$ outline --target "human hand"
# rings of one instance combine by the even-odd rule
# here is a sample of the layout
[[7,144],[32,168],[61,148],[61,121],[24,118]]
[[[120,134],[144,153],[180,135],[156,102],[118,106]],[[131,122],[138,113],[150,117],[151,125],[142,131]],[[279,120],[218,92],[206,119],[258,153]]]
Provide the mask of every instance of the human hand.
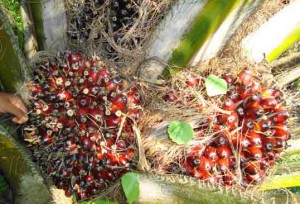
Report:
[[27,109],[24,104],[21,98],[22,97],[20,97],[16,95],[5,93],[0,93],[0,113],[9,113],[15,116],[16,117],[13,117],[12,121],[19,124],[23,124],[23,123],[27,122],[28,119],[27,114],[28,113]]

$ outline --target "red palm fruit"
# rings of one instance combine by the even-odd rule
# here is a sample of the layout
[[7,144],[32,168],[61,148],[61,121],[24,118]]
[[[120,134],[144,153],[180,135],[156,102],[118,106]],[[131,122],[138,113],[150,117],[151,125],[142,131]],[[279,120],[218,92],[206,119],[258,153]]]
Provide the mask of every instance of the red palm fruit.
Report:
[[59,91],[54,95],[57,95],[58,99],[62,101],[67,101],[71,99],[72,97],[72,95],[69,91],[65,90],[61,90]]
[[240,86],[238,91],[240,99],[244,99],[243,100],[250,96],[252,93],[253,95],[253,93],[250,86],[246,86],[240,85]]
[[247,149],[249,150],[246,150],[246,155],[251,159],[258,160],[262,159],[263,154],[261,148],[255,147],[256,146],[252,146]]
[[127,112],[128,117],[129,117],[135,120],[136,121],[141,121],[141,113],[139,109],[129,109]]
[[96,96],[94,97],[98,96],[99,92],[100,92],[101,88],[97,86],[93,86],[89,88],[88,93],[91,95]]
[[47,80],[47,82],[49,85],[49,91],[53,92],[53,91],[57,89],[56,82],[55,78],[51,77],[50,76]]
[[214,178],[212,174],[208,172],[204,172],[201,179],[205,182],[211,183],[215,183]]
[[226,99],[223,104],[223,107],[221,107],[225,110],[227,110],[231,111],[235,109],[235,103],[230,98],[226,98]]
[[216,136],[216,137],[214,141],[215,146],[223,146],[228,145],[228,138],[226,133],[225,131],[220,133]]
[[275,90],[273,89],[268,88],[264,88],[263,90],[262,88],[261,96],[264,100],[266,98],[273,97],[274,96]]
[[273,150],[272,150],[268,152],[265,152],[266,158],[270,160],[274,160],[276,155],[275,151]]
[[273,97],[269,97],[267,98],[263,98],[261,102],[261,106],[265,109],[270,110],[274,110],[274,109],[278,103],[277,102],[275,98]]
[[132,91],[128,93],[127,94],[128,102],[129,106],[136,106],[141,104],[141,95],[136,91]]
[[230,129],[234,129],[237,125],[238,119],[238,115],[235,111],[231,111],[229,115],[227,114],[223,114],[220,116],[220,120],[219,121],[223,124],[224,124],[230,128]]
[[261,162],[259,161],[251,161],[247,162],[245,167],[244,170],[247,174],[254,175],[260,172],[261,168]]
[[73,53],[69,55],[68,55],[67,59],[68,58],[69,65],[71,66],[73,63],[78,62],[83,60],[83,56],[81,54],[77,53]]
[[262,150],[265,152],[269,152],[273,150],[275,143],[275,139],[272,137],[266,137],[268,138],[264,138],[262,141]]
[[59,180],[55,182],[56,187],[59,189],[65,189],[67,187],[68,183],[66,180]]
[[250,142],[245,136],[239,133],[235,133],[237,134],[232,135],[232,144],[235,149],[245,149],[249,147],[251,143]]
[[234,75],[233,77],[232,73],[228,72],[229,73],[224,73],[222,76],[222,77],[227,83],[229,85],[233,84],[235,79],[234,80]]
[[51,144],[53,140],[51,135],[46,135],[42,137],[42,143],[46,145],[47,145]]
[[254,120],[263,116],[264,114],[264,110],[259,104],[258,106],[254,108],[255,107],[251,107],[247,109],[246,114],[248,117]]
[[251,144],[251,146],[253,146],[261,148],[262,146],[262,140],[261,135],[253,130],[250,130],[246,135]]
[[256,94],[253,94],[251,95],[245,99],[244,103],[243,104],[244,107],[247,108],[255,108],[259,107],[260,104],[262,100],[260,95]]
[[213,129],[214,127],[214,131],[219,132],[217,131],[225,130],[226,127],[223,125],[214,125]]
[[67,126],[72,129],[78,125],[76,124],[75,120],[70,120],[69,119],[68,124]]
[[189,156],[187,159],[188,164],[193,167],[197,167],[202,161],[200,156]]
[[100,123],[104,120],[104,114],[102,110],[98,108],[99,109],[89,109],[88,115],[92,118],[95,122]]
[[233,89],[235,90],[229,90],[227,93],[228,99],[229,97],[232,101],[233,100],[234,103],[238,102],[240,99],[239,92],[238,94],[237,90]]
[[134,155],[134,150],[132,149],[128,149],[127,151],[126,149],[125,156],[128,160],[132,160]]
[[204,172],[200,172],[198,171],[194,168],[191,173],[191,177],[192,176],[198,179],[202,179],[204,174]]
[[86,190],[81,190],[77,193],[79,200],[84,200],[88,198],[88,194],[87,194]]
[[117,160],[116,156],[114,154],[110,153],[109,152],[106,156],[107,161],[106,164],[112,166],[116,165],[118,161]]
[[203,145],[198,145],[196,146],[190,147],[188,150],[188,154],[191,156],[197,156],[202,155],[203,151],[205,150],[205,146]]
[[80,123],[86,123],[87,121],[87,110],[83,108],[79,108],[77,111],[76,116],[77,121]]
[[277,153],[281,153],[285,148],[286,142],[281,139],[276,138],[275,141],[274,147],[274,151]]
[[240,163],[244,163],[248,161],[248,160],[245,155],[245,152],[243,151],[239,151],[238,154],[238,159],[242,162]]
[[229,158],[232,154],[232,152],[230,148],[228,147],[230,146],[225,145],[227,146],[223,146],[217,147],[217,153],[220,158]]
[[245,177],[243,178],[242,179],[240,183],[241,186],[245,188],[246,188],[250,185],[250,181]]
[[253,80],[253,76],[250,70],[246,69],[242,71],[238,74],[238,78],[241,83],[246,86],[250,84]]
[[127,156],[121,155],[118,157],[118,164],[122,166],[128,165],[128,161],[126,157]]
[[193,173],[195,168],[192,166],[187,162],[183,165],[183,168],[181,170],[183,174],[188,175],[192,175],[195,173]]
[[117,141],[117,149],[118,151],[122,151],[126,149],[127,147],[127,145],[125,141],[120,139]]
[[282,91],[281,90],[275,89],[273,93],[273,95],[277,101],[278,103],[282,102],[284,95]]
[[109,77],[109,72],[107,68],[103,66],[103,68],[102,66],[98,73],[99,77],[97,84],[104,86],[109,80],[110,76]]
[[237,107],[236,110],[236,111],[240,118],[245,116],[245,110],[244,109],[241,105]]
[[91,98],[87,96],[79,96],[76,101],[77,106],[82,107],[89,107],[91,103]]
[[274,136],[277,137],[281,137],[287,135],[289,132],[287,125],[284,123],[277,123],[271,128],[274,130],[275,130]]
[[89,76],[88,80],[89,79],[88,81],[93,84],[96,84],[98,82],[99,78],[99,74],[97,69],[91,69],[89,70],[88,71],[88,78]]
[[210,172],[212,169],[214,165],[214,163],[209,159],[203,156],[200,157],[201,162],[200,163],[197,167],[197,170],[200,172]]
[[265,173],[262,169],[261,171],[254,175],[248,174],[246,174],[246,178],[247,178],[249,182],[260,182],[264,176],[265,174]]
[[260,83],[257,81],[256,80],[252,81],[252,83],[250,85],[252,92],[253,93],[260,93],[262,88]]
[[224,186],[225,185],[226,186],[230,186],[234,183],[233,176],[229,174],[224,175],[222,177]]
[[219,158],[216,151],[216,148],[211,146],[207,146],[207,147],[204,152],[204,156],[211,160],[211,161],[216,162]]
[[116,97],[111,100],[111,112],[115,113],[116,111],[121,110],[119,111],[124,111],[126,109],[127,105],[127,98],[126,96],[122,94],[118,94]]
[[230,157],[229,160],[229,168],[232,169],[236,169],[236,164],[237,166],[236,159],[235,157]]
[[217,163],[217,167],[220,172],[224,172],[228,170],[229,168],[229,162],[228,158],[221,158],[217,161],[216,165]]
[[186,80],[186,84],[189,86],[193,87],[198,85],[200,81],[199,77],[195,76],[197,75],[189,74],[191,75],[187,76]]
[[282,108],[278,108],[273,111],[278,114],[274,115],[276,116],[273,116],[272,120],[274,121],[272,122],[280,123],[284,122],[289,116],[289,112],[286,110]]
[[114,138],[110,138],[112,139],[108,139],[106,145],[107,147],[111,147],[115,145],[116,142]]
[[121,117],[117,117],[112,115],[107,117],[106,118],[106,126],[109,128],[116,128],[120,125],[121,121]]
[[93,145],[93,144],[88,137],[83,137],[81,140],[81,144],[82,148],[86,149],[87,150],[92,149]]
[[255,123],[253,119],[247,118],[246,118],[244,122],[242,124],[242,131],[245,132],[249,131],[250,130],[254,129]]
[[164,97],[164,100],[169,103],[176,103],[174,102],[178,101],[178,97],[173,91],[169,91]]
[[116,92],[117,88],[118,90],[118,85],[117,81],[113,78],[109,80],[106,84],[106,89],[110,92]]
[[37,84],[31,84],[30,83],[29,88],[33,95],[39,95],[43,90],[42,86]]
[[266,170],[270,168],[273,164],[273,162],[268,161],[266,158],[264,160],[263,158],[260,162],[261,165],[260,166],[262,170]]
[[271,121],[269,120],[261,119],[259,122],[255,123],[254,128],[254,130],[262,132],[264,132],[270,129],[271,125]]
[[93,185],[92,186],[88,186],[87,189],[88,196],[89,195],[93,195],[97,194],[98,190],[98,188]]

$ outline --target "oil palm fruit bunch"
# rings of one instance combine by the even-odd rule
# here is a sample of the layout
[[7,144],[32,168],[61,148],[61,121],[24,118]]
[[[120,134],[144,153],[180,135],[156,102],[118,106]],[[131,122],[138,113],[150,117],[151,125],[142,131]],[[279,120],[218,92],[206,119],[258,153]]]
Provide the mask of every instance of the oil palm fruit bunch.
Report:
[[[175,168],[171,166],[168,171],[176,171],[212,183],[218,183],[228,187],[235,184],[245,187],[260,182],[268,174],[268,170],[272,167],[281,156],[281,154],[287,146],[287,142],[291,136],[287,126],[287,121],[289,114],[285,106],[285,102],[283,92],[274,88],[264,87],[256,76],[250,70],[246,69],[239,73],[236,78],[230,73],[223,74],[223,78],[227,83],[228,87],[228,91],[221,104],[222,113],[215,113],[209,123],[209,128],[213,129],[214,133],[210,140],[203,144],[187,148],[185,157],[178,160],[179,166]],[[171,91],[164,96],[164,100],[168,103],[175,104],[184,104],[181,95],[175,91]],[[200,86],[201,80],[195,75],[190,75],[185,82],[187,87],[195,87]],[[195,137],[205,137],[205,134],[199,135]],[[204,129],[208,127],[204,125]]]
[[84,199],[97,193],[119,178],[124,173],[133,169],[135,165],[135,151],[136,147],[134,127],[141,119],[141,97],[136,87],[130,86],[126,80],[112,74],[108,68],[98,59],[90,59],[80,53],[65,53],[62,60],[40,63],[33,68],[34,80],[28,85],[31,92],[30,101],[32,109],[29,122],[25,128],[27,137],[30,133],[31,141],[28,145],[33,154],[34,159],[46,175],[51,177],[57,188],[64,189],[67,196],[74,194],[80,199]]
[[105,5],[105,0],[95,0],[93,1],[87,0],[82,4],[74,5],[74,6],[73,10],[76,11],[76,15],[72,15],[72,17],[70,20],[71,27],[68,33],[69,37],[74,40],[79,40],[80,42],[84,42],[88,40],[91,36],[90,37],[93,21],[98,19],[99,13],[99,8],[100,8]]
[[113,32],[115,32],[119,30],[119,29],[123,27],[127,29],[129,29],[134,23],[134,22],[138,16],[137,3],[137,2],[130,0],[115,0],[110,2],[112,3],[110,4],[112,13],[111,14],[111,24]]

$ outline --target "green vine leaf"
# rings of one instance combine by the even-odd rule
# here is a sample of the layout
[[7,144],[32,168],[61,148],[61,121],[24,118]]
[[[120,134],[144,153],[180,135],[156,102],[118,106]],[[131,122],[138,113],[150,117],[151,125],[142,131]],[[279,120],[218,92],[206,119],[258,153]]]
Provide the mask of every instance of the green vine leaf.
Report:
[[139,174],[131,172],[132,173],[126,173],[126,174],[122,176],[121,181],[122,187],[127,199],[128,203],[130,204],[134,202],[139,196],[140,195],[139,182]]
[[170,123],[168,127],[168,132],[170,139],[174,142],[178,144],[184,144],[184,145],[188,144],[188,142],[194,138],[194,131],[190,124],[188,123],[178,121],[174,121]]
[[216,75],[210,74],[205,81],[206,90],[208,95],[208,96],[212,97],[213,96],[226,94],[227,92],[227,84],[225,80],[218,77]]

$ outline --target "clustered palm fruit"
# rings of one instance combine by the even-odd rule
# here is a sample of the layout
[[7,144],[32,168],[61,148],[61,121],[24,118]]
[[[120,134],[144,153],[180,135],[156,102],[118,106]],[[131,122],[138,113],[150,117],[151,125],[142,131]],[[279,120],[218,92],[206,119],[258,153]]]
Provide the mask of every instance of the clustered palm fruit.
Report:
[[[72,17],[70,21],[71,25],[72,25],[71,28],[68,33],[69,37],[74,40],[79,40],[83,42],[89,39],[91,36],[90,37],[91,32],[91,28],[94,23],[94,22],[98,17],[100,13],[99,9],[104,5],[105,1],[106,0],[93,0],[95,1],[86,0],[83,5],[79,8],[80,12],[77,11],[78,15],[76,17]],[[93,37],[97,39],[97,35]]]
[[[104,23],[108,32],[109,26],[110,25],[114,40],[119,45],[124,36],[123,32],[117,32],[122,29],[128,30],[132,27],[136,20],[138,16],[138,8],[137,10],[138,2],[131,0],[115,0],[111,1],[101,0],[86,0],[83,5],[79,8],[78,16],[71,19],[72,29],[69,33],[69,35],[72,39],[79,40],[83,42],[90,38],[91,28],[96,22],[93,22],[95,18],[97,22],[97,17],[104,11],[98,10],[104,6],[106,10],[110,10],[108,18],[109,23],[105,22]],[[113,48],[106,43],[105,46],[107,52],[114,52]]]
[[[268,169],[280,158],[280,154],[287,146],[287,142],[291,136],[286,123],[289,114],[285,106],[285,102],[283,98],[283,92],[277,89],[263,87],[250,70],[246,69],[239,73],[236,79],[232,74],[228,73],[224,74],[223,78],[228,84],[228,91],[222,105],[223,113],[216,116],[215,120],[211,120],[210,126],[216,133],[208,143],[187,149],[187,156],[182,159],[182,164],[181,172],[186,175],[192,176],[205,181],[213,183],[219,183],[228,186],[236,184],[246,187],[253,183],[260,182],[266,174]],[[179,103],[180,95],[173,91],[168,93],[164,97],[165,101],[169,103]],[[199,78],[194,76],[188,78],[185,85],[193,87],[199,85]],[[168,169],[174,169],[174,167]]]
[[128,82],[117,76],[113,76],[100,60],[89,59],[83,55],[77,53],[65,54],[63,61],[57,62],[41,63],[34,68],[34,81],[29,85],[31,92],[30,100],[32,108],[29,124],[30,128],[36,128],[34,133],[37,140],[31,146],[35,160],[42,168],[47,175],[51,176],[57,187],[65,190],[66,195],[74,194],[80,199],[84,199],[99,192],[126,172],[134,168],[134,156],[136,147],[133,126],[141,120],[141,97],[136,87],[130,86]]

